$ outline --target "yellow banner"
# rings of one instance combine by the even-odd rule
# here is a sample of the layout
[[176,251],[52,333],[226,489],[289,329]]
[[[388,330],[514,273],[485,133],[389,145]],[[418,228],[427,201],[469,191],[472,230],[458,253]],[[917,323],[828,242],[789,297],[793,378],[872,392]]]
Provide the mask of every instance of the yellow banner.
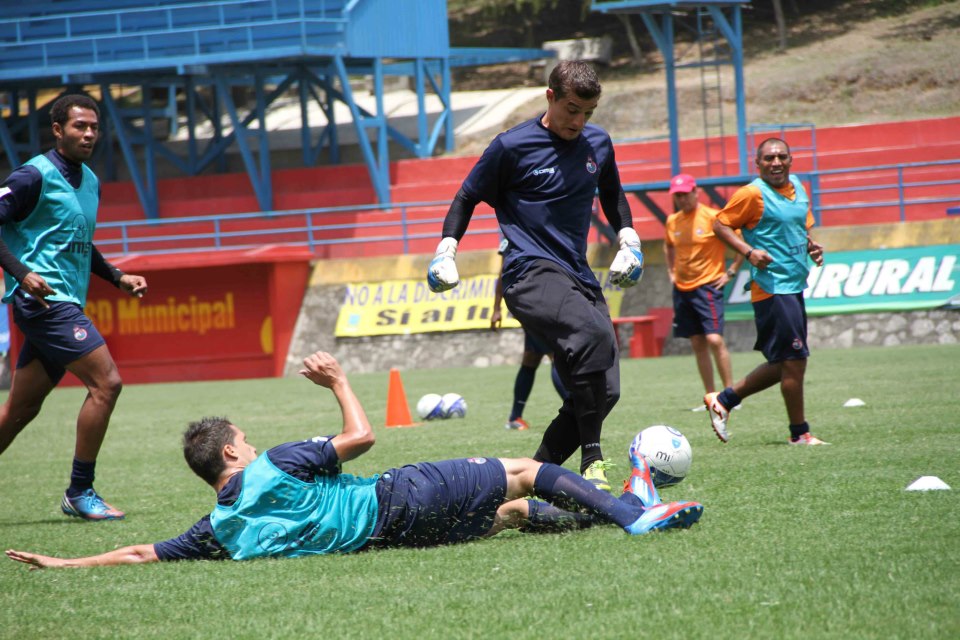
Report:
[[[336,337],[353,337],[483,329],[489,329],[495,295],[497,274],[487,274],[463,279],[456,289],[442,293],[434,293],[428,288],[424,279],[413,279],[349,284],[339,314],[335,332]],[[601,284],[612,317],[618,317],[622,299],[622,289],[609,283],[608,269],[595,269],[594,273]],[[504,303],[501,308],[503,327],[520,327],[519,323],[511,316]]]

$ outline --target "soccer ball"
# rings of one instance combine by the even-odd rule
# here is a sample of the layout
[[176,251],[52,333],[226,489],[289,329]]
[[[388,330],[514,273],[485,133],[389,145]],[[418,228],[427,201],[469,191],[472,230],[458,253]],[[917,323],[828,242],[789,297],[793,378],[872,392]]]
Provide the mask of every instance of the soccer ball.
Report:
[[681,482],[689,471],[692,461],[692,449],[686,437],[672,426],[656,425],[645,429],[636,435],[631,444],[631,450],[642,456],[651,469],[654,485],[660,487],[670,486]]
[[463,397],[456,393],[447,393],[442,398],[440,409],[441,413],[444,418],[464,418],[468,407]]
[[430,420],[439,419],[445,417],[442,412],[442,398],[439,394],[429,393],[420,398],[417,404],[417,412],[420,418],[424,420]]

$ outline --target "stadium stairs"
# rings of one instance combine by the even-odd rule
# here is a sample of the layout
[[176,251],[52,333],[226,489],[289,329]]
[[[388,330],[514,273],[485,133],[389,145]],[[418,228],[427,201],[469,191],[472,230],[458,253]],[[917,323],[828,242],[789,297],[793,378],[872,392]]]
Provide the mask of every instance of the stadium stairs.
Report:
[[[324,228],[318,236],[341,243],[317,246],[317,258],[343,258],[404,253],[428,253],[434,250],[446,205],[400,206],[404,203],[449,202],[477,157],[396,160],[390,168],[392,208],[380,209],[370,206],[376,200],[365,165],[345,165],[275,170],[274,175],[274,205],[275,211],[343,207],[310,219]],[[878,185],[892,185],[896,178],[895,170],[875,170],[878,166],[957,159],[960,142],[960,117],[825,128],[816,130],[816,167],[821,173],[821,206],[851,206],[823,212],[822,224],[828,226],[900,222],[901,211],[897,205],[877,205],[897,199],[897,188],[869,189]],[[256,212],[258,204],[246,174],[220,174],[159,180],[160,215],[163,219]],[[667,141],[617,144],[617,159],[624,184],[666,181],[670,176],[669,150]],[[266,245],[304,237],[289,217],[264,214],[232,221],[224,216],[218,223],[226,245],[252,241],[244,232],[261,232],[255,241]],[[104,183],[100,221],[143,220],[143,213],[131,182]],[[699,177],[739,174],[735,158],[736,140],[729,138],[725,146],[729,157],[724,163],[707,166],[703,140],[685,140],[680,145],[684,171]],[[483,204],[477,209],[464,250],[492,249],[498,242],[492,211]],[[185,221],[161,229],[148,226],[128,228],[128,237],[207,233],[211,227],[208,221]],[[957,164],[904,169],[904,179],[912,183],[956,180]],[[802,130],[785,134],[795,151],[794,172],[801,173],[814,169],[809,132]],[[662,224],[631,195],[635,226],[644,240],[662,239]],[[905,221],[930,220],[945,217],[947,206],[941,203],[909,206]],[[956,196],[960,202],[960,184],[910,187],[910,198]],[[672,210],[666,192],[651,194],[664,211]],[[400,238],[404,226],[412,236],[405,245]],[[150,243],[150,250],[165,249],[163,241]],[[189,242],[177,241],[179,249],[189,249]],[[104,229],[108,236],[120,233],[115,229]],[[600,240],[594,230],[590,241]]]

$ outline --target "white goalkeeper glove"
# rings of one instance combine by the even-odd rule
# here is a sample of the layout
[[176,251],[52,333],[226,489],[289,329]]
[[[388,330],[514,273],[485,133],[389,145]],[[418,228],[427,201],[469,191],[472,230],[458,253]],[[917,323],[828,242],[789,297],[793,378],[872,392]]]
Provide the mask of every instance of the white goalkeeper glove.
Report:
[[635,230],[631,227],[625,227],[618,232],[620,248],[610,267],[610,281],[614,284],[623,288],[633,287],[642,279],[644,260],[639,237]]
[[435,255],[428,268],[427,279],[430,290],[438,293],[455,288],[459,283],[459,276],[455,261],[458,241],[452,237],[444,237],[438,245]]

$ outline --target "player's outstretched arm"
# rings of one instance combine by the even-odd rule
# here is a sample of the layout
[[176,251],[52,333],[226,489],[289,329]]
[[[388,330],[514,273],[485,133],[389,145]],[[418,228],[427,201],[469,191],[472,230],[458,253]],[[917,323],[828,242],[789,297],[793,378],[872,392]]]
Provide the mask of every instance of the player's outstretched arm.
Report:
[[330,389],[334,394],[340,406],[343,419],[342,432],[331,440],[341,462],[356,458],[370,449],[375,442],[375,437],[362,405],[352,390],[346,375],[335,358],[331,354],[319,351],[304,359],[304,367],[299,373],[316,384]]
[[98,555],[75,558],[58,558],[14,550],[6,550],[5,554],[9,559],[29,565],[32,569],[49,568],[69,568],[131,564],[145,564],[159,561],[152,544],[144,544],[125,547]]

